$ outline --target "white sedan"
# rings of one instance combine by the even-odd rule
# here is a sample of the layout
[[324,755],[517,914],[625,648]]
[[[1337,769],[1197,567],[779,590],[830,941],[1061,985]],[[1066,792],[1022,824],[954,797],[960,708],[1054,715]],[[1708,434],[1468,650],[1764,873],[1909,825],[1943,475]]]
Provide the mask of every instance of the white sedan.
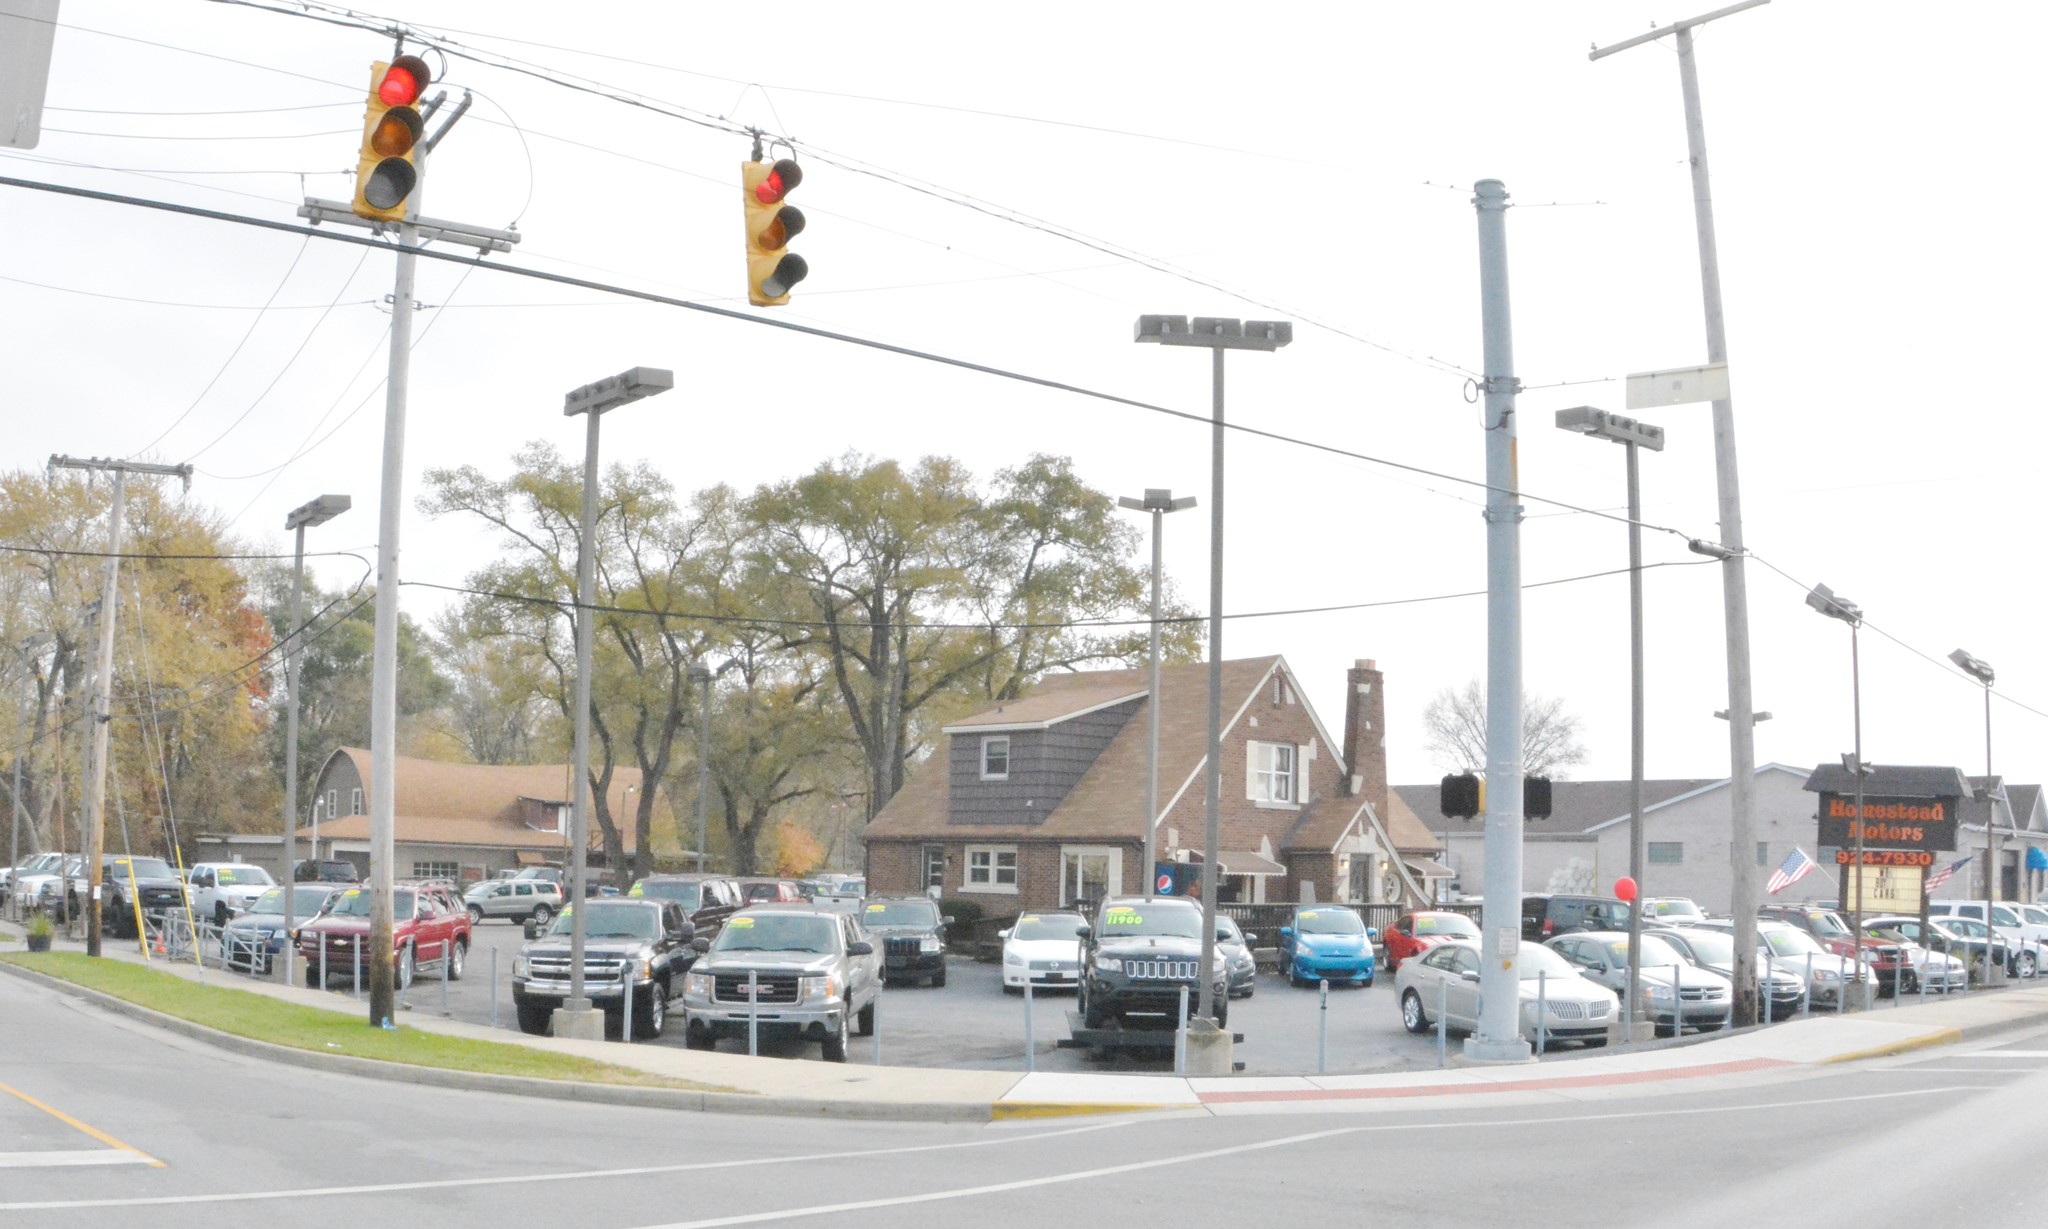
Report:
[[[1595,1046],[1605,1044],[1610,1026],[1620,1015],[1619,1001],[1614,992],[1582,976],[1554,950],[1525,942],[1517,951],[1520,1036],[1534,1043],[1539,1034],[1539,1001],[1543,1035],[1549,1041],[1577,1040]],[[1480,946],[1475,940],[1458,939],[1442,942],[1422,955],[1404,960],[1394,979],[1403,1023],[1410,1032],[1423,1033],[1434,1027],[1439,1016],[1450,1030],[1469,1033],[1477,1028],[1480,1011]]]
[[1069,912],[1035,912],[1020,915],[1012,927],[1000,932],[1003,942],[1003,990],[1009,994],[1021,994],[1027,981],[1036,989],[1078,986],[1080,971],[1080,932],[1087,924],[1082,914]]

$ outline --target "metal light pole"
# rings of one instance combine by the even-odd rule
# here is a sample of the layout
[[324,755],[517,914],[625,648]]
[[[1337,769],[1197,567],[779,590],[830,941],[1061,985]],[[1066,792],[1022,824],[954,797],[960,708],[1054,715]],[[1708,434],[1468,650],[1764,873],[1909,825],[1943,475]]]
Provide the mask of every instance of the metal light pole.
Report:
[[1292,322],[1260,321],[1156,315],[1143,315],[1135,322],[1134,341],[1166,345],[1209,347],[1212,352],[1212,453],[1211,540],[1207,691],[1207,739],[1205,757],[1205,843],[1201,885],[1204,922],[1197,1015],[1213,1019],[1213,992],[1210,973],[1214,958],[1221,787],[1221,721],[1225,401],[1224,388],[1224,352],[1231,349],[1273,351],[1292,342]]
[[[1991,693],[1996,673],[1990,665],[1958,648],[1949,655],[1951,661],[1982,684],[1984,693],[1986,762],[1985,791],[1987,810],[1985,863],[1985,924],[1990,934],[1994,926],[1993,909],[1998,894],[1995,822],[1998,801],[2003,792],[2002,784],[1993,777],[1992,759]],[[1986,983],[2002,979],[2002,969],[1995,976],[1992,970],[1994,962],[1986,957]]]
[[308,502],[288,512],[286,528],[295,532],[294,565],[287,634],[292,642],[286,657],[286,687],[287,695],[284,802],[281,882],[284,894],[284,922],[287,939],[282,945],[283,954],[282,979],[285,984],[296,984],[293,966],[297,944],[291,938],[295,912],[294,882],[298,787],[297,748],[300,702],[298,683],[298,663],[302,648],[301,630],[305,529],[325,523],[352,507],[351,496],[329,494]]
[[[1865,889],[1864,780],[1870,769],[1861,756],[1860,717],[1860,665],[1859,634],[1863,613],[1858,605],[1833,593],[1825,584],[1819,584],[1805,597],[1806,605],[1824,615],[1846,623],[1851,629],[1853,752],[1843,763],[1853,776],[1852,822],[1854,826],[1853,876],[1845,878],[1845,883],[1852,879],[1855,885],[1851,905],[1857,984],[1862,985],[1864,932],[1862,920]],[[1848,990],[1846,984],[1842,989],[1841,1010],[1848,1010]]]
[[699,706],[697,796],[695,802],[695,816],[697,836],[696,870],[701,874],[707,868],[708,824],[707,816],[709,784],[710,716],[711,687],[715,677],[710,668],[698,660],[688,667],[687,676],[692,686],[697,689]]
[[[9,868],[20,866],[19,844],[24,821],[25,810],[22,800],[22,757],[31,752],[39,739],[39,733],[37,739],[25,741],[16,747],[12,769],[12,823]],[[48,633],[37,633],[23,640],[17,648],[17,659],[26,667],[35,660],[41,649],[54,642],[56,637]],[[21,729],[25,734],[28,723],[28,705],[25,701],[18,705]],[[9,897],[16,897],[10,868],[9,877]],[[31,676],[25,669],[24,682]]]
[[1151,512],[1151,544],[1152,548],[1149,653],[1147,771],[1142,865],[1144,869],[1146,898],[1155,895],[1157,885],[1155,836],[1158,819],[1158,749],[1160,710],[1161,606],[1163,515],[1193,507],[1197,501],[1192,496],[1175,499],[1169,489],[1147,488],[1143,498],[1119,497],[1118,504],[1125,509]]
[[1638,449],[1663,450],[1665,434],[1662,428],[1585,406],[1557,411],[1556,422],[1559,428],[1624,445],[1626,456],[1630,590],[1631,744],[1630,876],[1637,886],[1637,896],[1630,909],[1624,1018],[1631,1043],[1640,1005],[1640,959],[1645,870],[1643,816],[1643,790],[1645,747],[1644,689],[1644,631],[1642,586],[1641,517],[1638,460]]
[[[1732,1024],[1741,1027],[1757,1021],[1756,916],[1760,888],[1755,857],[1754,763],[1754,713],[1739,482],[1731,398],[1724,396],[1711,402],[1717,481],[1722,571],[1730,728],[1731,906],[1735,938]],[[1765,4],[1770,0],[1743,0],[1725,7],[1589,53],[1592,60],[1675,34],[1689,151],[1708,363],[1726,364],[1727,346],[1709,174],[1692,29],[1716,19]]]
[[577,572],[575,637],[576,671],[573,749],[574,800],[572,813],[570,898],[567,906],[571,911],[571,986],[569,995],[555,1015],[555,1035],[602,1041],[604,1023],[585,993],[586,873],[590,805],[589,750],[594,606],[595,526],[599,496],[598,454],[601,417],[608,410],[673,388],[673,374],[668,370],[638,367],[572,391],[565,397],[564,416],[587,415]]

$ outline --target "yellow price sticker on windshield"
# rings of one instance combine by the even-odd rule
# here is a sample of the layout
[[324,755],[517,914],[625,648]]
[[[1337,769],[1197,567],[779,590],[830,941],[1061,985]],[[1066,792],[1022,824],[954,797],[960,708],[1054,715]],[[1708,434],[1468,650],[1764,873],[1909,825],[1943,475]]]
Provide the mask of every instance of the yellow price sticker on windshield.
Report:
[[746,917],[735,917],[728,920],[728,925],[734,928],[744,929],[753,927],[755,924],[755,919]]
[[1127,908],[1115,908],[1106,911],[1105,916],[1106,921],[1112,923],[1141,923],[1142,919],[1139,913],[1135,910]]
[[1018,919],[1019,923],[1034,923],[1040,920],[1037,915],[1024,915]]
[[1319,916],[1315,910],[1303,910],[1298,913],[1298,917],[1305,920]]
[[866,911],[870,913],[876,913],[885,912],[886,906],[882,904],[871,904],[866,907]]
[[631,888],[627,895],[630,897],[644,897],[644,892],[642,883],[636,882]]
[[346,900],[351,900],[363,894],[360,889],[351,889],[342,893],[341,899]]

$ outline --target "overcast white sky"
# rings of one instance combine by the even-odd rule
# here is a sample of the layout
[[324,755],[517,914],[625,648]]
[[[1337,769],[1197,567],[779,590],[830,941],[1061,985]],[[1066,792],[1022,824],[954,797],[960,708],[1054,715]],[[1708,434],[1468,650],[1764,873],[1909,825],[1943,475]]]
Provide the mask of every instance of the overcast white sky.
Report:
[[[1668,40],[1590,64],[1585,51],[1708,8],[1601,2],[1329,5],[583,4],[424,0],[379,14],[532,70],[449,59],[446,86],[478,101],[434,159],[425,212],[524,234],[505,263],[745,309],[737,178],[744,138],[541,80],[569,78],[792,137],[802,158],[810,278],[777,316],[1206,414],[1207,354],[1132,345],[1131,322],[1144,311],[1296,320],[1291,349],[1229,361],[1230,419],[1476,480],[1485,448],[1462,372],[1481,366],[1473,181],[1506,182],[1524,485],[1528,493],[1608,509],[1624,502],[1621,450],[1557,431],[1552,412],[1578,403],[1623,410],[1622,374],[1705,359],[1678,71]],[[1777,2],[1707,26],[1697,37],[1718,217],[1745,517],[1750,569],[1758,760],[1810,765],[1850,747],[1849,634],[1801,602],[1817,580],[1863,605],[1864,740],[1870,760],[1984,767],[1981,692],[1940,661],[1959,644],[1995,665],[2003,694],[2048,711],[2035,524],[2044,432],[2024,375],[2042,330],[2038,233],[2041,5]],[[251,542],[282,544],[285,511],[322,491],[351,493],[357,510],[314,533],[316,548],[374,549],[388,253],[1,186],[4,463],[35,467],[54,451],[194,462],[193,496],[222,508]],[[559,413],[564,391],[634,364],[675,368],[678,390],[607,417],[606,456],[650,458],[682,489],[783,479],[841,453],[957,456],[983,475],[1037,451],[1069,455],[1100,489],[1208,494],[1209,432],[1197,423],[697,313],[423,261],[406,456],[408,505],[425,467],[469,462],[500,473],[522,440],[580,451],[581,427]],[[392,49],[378,33],[203,0],[64,0],[40,148],[0,152],[0,173],[288,221],[302,196],[348,197],[369,63]],[[1408,599],[1484,588],[1479,491],[1284,443],[1231,439],[1225,608],[1238,612]],[[1393,779],[1435,779],[1417,724],[1428,696],[1484,672],[1482,598],[1231,622],[1226,655],[1285,654],[1328,722],[1342,721],[1342,669],[1369,656],[1387,672]],[[1649,772],[1716,777],[1727,767],[1720,578],[1711,564],[1648,573]],[[1525,683],[1581,714],[1592,759],[1576,777],[1627,775],[1627,587],[1620,576],[1528,592]],[[1647,521],[1687,536],[1718,537],[1707,406],[1659,411],[1670,446],[1643,462]],[[1624,528],[1531,502],[1522,538],[1526,581],[1624,567]],[[457,584],[492,545],[468,525],[407,514],[402,576]],[[2048,776],[2048,717],[1998,704],[1997,766],[2018,781]],[[1189,272],[1184,278],[832,163],[920,179]],[[1167,567],[1186,595],[1206,594],[1207,513],[1169,520]],[[1690,564],[1680,535],[1647,533],[1648,562]],[[357,565],[328,560],[326,583],[352,581]],[[436,595],[410,588],[407,609],[431,615]]]

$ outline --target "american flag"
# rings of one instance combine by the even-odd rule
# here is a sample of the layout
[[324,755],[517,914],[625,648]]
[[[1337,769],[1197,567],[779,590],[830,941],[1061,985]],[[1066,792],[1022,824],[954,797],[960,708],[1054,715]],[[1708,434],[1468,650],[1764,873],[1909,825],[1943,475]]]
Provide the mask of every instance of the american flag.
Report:
[[1768,893],[1776,894],[1818,868],[1818,864],[1797,847],[1769,877],[1766,886]]
[[1972,860],[1972,856],[1965,856],[1950,864],[1944,866],[1928,875],[1924,884],[1925,891],[1930,892],[1941,887],[1959,870],[1968,865]]

